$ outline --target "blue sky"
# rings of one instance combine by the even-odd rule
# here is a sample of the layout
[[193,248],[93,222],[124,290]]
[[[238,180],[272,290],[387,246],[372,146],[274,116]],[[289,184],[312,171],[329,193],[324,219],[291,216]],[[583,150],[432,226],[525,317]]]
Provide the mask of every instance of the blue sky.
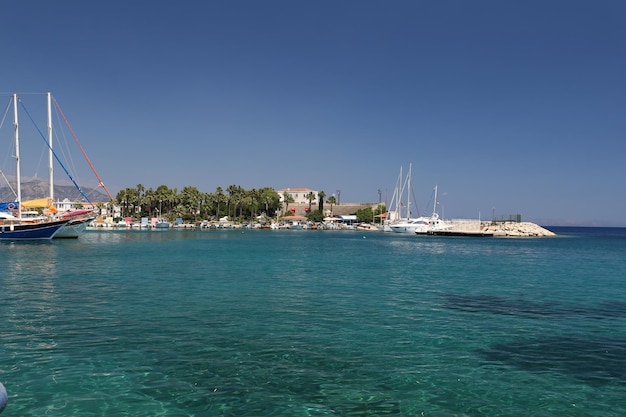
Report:
[[[3,5],[3,64],[0,70],[0,93],[53,93],[103,179],[112,192],[142,184],[148,188],[195,186],[206,193],[233,184],[248,188],[306,187],[331,193],[341,189],[341,202],[378,202],[378,188],[390,199],[401,166],[413,165],[413,185],[420,210],[425,213],[434,185],[438,186],[445,218],[472,218],[521,213],[524,219],[546,225],[562,224],[626,226],[625,158],[626,106],[626,3],[619,1],[356,1],[111,1],[12,1]],[[85,186],[92,179],[85,173]]]

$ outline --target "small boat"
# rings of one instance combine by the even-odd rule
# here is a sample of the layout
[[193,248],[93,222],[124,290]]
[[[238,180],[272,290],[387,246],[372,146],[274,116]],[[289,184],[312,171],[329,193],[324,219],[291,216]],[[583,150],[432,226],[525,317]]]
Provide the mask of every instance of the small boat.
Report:
[[303,224],[298,221],[292,221],[288,228],[292,230],[302,230],[303,228]]
[[154,223],[154,227],[158,229],[168,229],[170,228],[170,224],[167,220],[163,219],[159,219]]

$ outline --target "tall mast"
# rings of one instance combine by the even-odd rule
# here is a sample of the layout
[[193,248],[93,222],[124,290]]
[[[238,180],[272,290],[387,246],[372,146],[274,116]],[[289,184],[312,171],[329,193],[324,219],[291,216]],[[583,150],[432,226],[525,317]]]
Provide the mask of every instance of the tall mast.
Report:
[[49,198],[54,201],[54,180],[53,169],[54,163],[52,147],[53,141],[52,121],[51,104],[51,94],[49,91],[47,94],[48,126],[48,130],[49,158]]
[[19,134],[18,111],[18,99],[17,94],[13,94],[14,110],[14,125],[15,147],[16,168],[17,188],[18,215],[19,218],[21,218],[22,209],[21,204],[21,179],[20,164],[19,141]]
[[398,190],[396,198],[396,203],[397,219],[398,221],[402,220],[401,205],[402,205],[403,191],[404,184],[403,179],[404,179],[403,174],[403,169],[401,165],[400,167],[400,174],[398,180]]
[[438,187],[439,186],[435,185],[434,194],[434,201],[433,214],[436,213],[437,199],[437,191]]
[[412,167],[412,163],[410,163],[409,166],[409,170],[407,178],[407,220],[410,220],[411,214],[410,206],[411,202],[411,183]]

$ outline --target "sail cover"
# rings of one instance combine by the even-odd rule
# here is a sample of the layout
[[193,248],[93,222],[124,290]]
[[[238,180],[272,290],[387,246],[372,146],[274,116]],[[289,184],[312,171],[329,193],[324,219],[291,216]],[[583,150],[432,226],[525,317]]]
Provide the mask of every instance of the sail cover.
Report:
[[22,201],[22,207],[23,209],[34,208],[46,208],[50,206],[52,201],[48,198],[41,198],[39,199],[30,200],[26,201]]

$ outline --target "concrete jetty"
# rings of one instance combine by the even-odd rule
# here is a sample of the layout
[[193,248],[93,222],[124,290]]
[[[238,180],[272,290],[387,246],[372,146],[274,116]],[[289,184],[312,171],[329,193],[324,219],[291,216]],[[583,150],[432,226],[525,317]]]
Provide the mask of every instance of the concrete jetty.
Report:
[[488,233],[493,233],[493,236],[526,237],[545,237],[556,236],[555,233],[536,224],[529,222],[481,222],[481,231]]
[[542,237],[557,236],[551,231],[531,222],[521,222],[507,221],[501,222],[470,220],[446,220],[451,226],[450,228],[442,231],[433,232],[428,234],[447,236],[498,237]]

